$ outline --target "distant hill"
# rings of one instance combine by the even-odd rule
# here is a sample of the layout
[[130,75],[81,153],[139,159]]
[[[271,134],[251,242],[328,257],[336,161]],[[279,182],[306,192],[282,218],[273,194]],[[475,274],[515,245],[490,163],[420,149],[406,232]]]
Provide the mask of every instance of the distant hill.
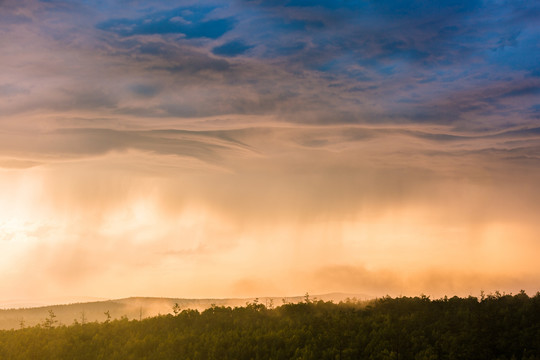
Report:
[[[202,311],[212,306],[228,306],[233,307],[244,306],[248,303],[255,302],[256,298],[199,299],[172,298],[133,297],[123,299],[74,303],[70,304],[0,310],[0,330],[17,329],[23,326],[32,326],[42,323],[49,315],[49,310],[53,311],[59,324],[69,325],[75,322],[104,322],[107,318],[104,312],[109,312],[111,319],[117,319],[123,317],[130,319],[140,319],[165,314],[172,313],[174,304],[177,303],[181,309],[194,309]],[[366,300],[371,297],[361,294],[332,293],[320,295],[310,295],[310,300],[318,300],[339,302],[348,299]],[[305,296],[295,296],[293,297],[262,297],[257,300],[261,304],[277,306],[287,303],[295,303],[304,301]]]
[[92,297],[74,296],[69,297],[46,298],[32,299],[20,299],[0,300],[0,309],[11,309],[28,308],[43,307],[48,306],[69,304],[89,302],[105,301],[110,299],[104,298]]

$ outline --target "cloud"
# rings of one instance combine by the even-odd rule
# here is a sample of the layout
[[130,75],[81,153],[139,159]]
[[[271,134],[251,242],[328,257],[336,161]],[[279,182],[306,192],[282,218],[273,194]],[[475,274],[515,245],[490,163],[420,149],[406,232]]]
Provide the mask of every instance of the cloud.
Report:
[[385,292],[398,293],[400,288],[403,288],[403,280],[396,274],[389,271],[370,271],[360,266],[354,266],[338,265],[336,266],[329,266],[318,269],[313,275],[313,280],[319,286],[333,292],[344,292],[348,291],[356,293],[363,293],[372,296],[379,296]]
[[224,44],[216,47],[212,49],[212,54],[230,57],[234,57],[242,54],[249,50],[253,46],[246,45],[243,41],[234,40],[236,41],[231,41]]
[[16,159],[8,158],[6,159],[0,159],[0,168],[11,169],[23,169],[41,165],[43,164],[41,162],[24,159]]
[[[10,44],[1,61],[11,67],[25,59],[26,71],[13,73],[3,82],[30,89],[30,96],[3,105],[7,115],[42,110],[55,111],[100,109],[110,117],[117,114],[141,117],[200,117],[245,114],[274,116],[292,123],[410,123],[453,124],[457,127],[479,128],[496,127],[506,118],[514,118],[513,126],[530,124],[535,118],[535,112],[521,112],[522,104],[512,104],[501,89],[535,86],[533,79],[526,85],[521,71],[535,72],[535,64],[527,63],[508,72],[501,71],[509,62],[515,66],[515,51],[527,52],[535,38],[531,20],[519,7],[486,4],[491,11],[481,11],[477,3],[467,4],[457,1],[419,8],[419,3],[398,3],[388,6],[372,3],[359,5],[318,3],[290,2],[234,3],[228,5],[169,7],[164,3],[155,3],[147,17],[111,4],[85,5],[91,10],[73,9],[69,19],[65,13],[55,11],[51,4],[34,7],[32,31],[22,31],[14,24],[4,26],[17,40]],[[228,20],[230,27],[216,39],[196,31],[197,26],[213,31],[206,21]],[[516,41],[493,53],[493,46],[510,37]],[[156,89],[159,82],[159,96],[141,96],[141,89]],[[35,76],[56,79],[36,86],[32,80]],[[35,44],[24,49],[15,49],[18,42]],[[55,49],[55,57],[43,56],[47,49]],[[85,31],[77,31],[77,24],[83,24]],[[506,26],[497,28],[499,18]],[[8,55],[18,51],[17,60]],[[535,58],[521,54],[518,59]]]
[[216,7],[208,7],[194,6],[192,7],[182,7],[167,11],[158,12],[150,14],[142,18],[133,20],[129,19],[112,19],[99,23],[96,28],[115,33],[122,36],[144,35],[161,34],[159,35],[172,34],[180,34],[188,38],[206,38],[215,39],[220,37],[234,27],[234,20],[231,18],[208,19],[207,17]]
[[192,157],[211,163],[217,163],[226,156],[227,151],[249,154],[254,150],[245,144],[230,138],[225,134],[206,132],[197,132],[178,130],[128,131],[120,131],[105,129],[65,129],[50,133],[39,134],[39,139],[31,145],[20,143],[21,137],[6,137],[3,142],[2,152],[29,156],[31,158],[51,159],[74,158],[101,155],[114,151],[126,151],[130,149],[153,153]]
[[515,97],[528,96],[535,96],[539,94],[540,94],[540,86],[527,86],[509,91],[501,95],[501,98]]
[[7,97],[9,97],[29,93],[28,89],[23,88],[19,86],[12,84],[0,84],[0,96]]
[[[260,292],[264,287],[288,293],[304,293],[306,284],[319,289],[366,289],[379,293],[405,289],[443,291],[438,283],[461,292],[485,284],[510,288],[536,279],[537,219],[540,150],[538,124],[537,4],[521,2],[409,1],[371,2],[331,1],[213,1],[204,7],[191,0],[179,8],[166,1],[6,1],[0,2],[0,31],[2,40],[0,87],[0,188],[0,216],[10,224],[2,234],[2,259],[26,264],[22,270],[1,272],[15,294],[32,271],[43,275],[29,288],[55,282],[54,291],[73,287],[81,291],[99,292],[103,283],[114,293],[121,278],[125,284],[123,297],[147,289],[171,293],[182,287],[193,294],[224,294]],[[33,234],[19,229],[39,229],[50,229]]]
[[439,298],[446,295],[473,296],[479,296],[481,290],[491,293],[500,289],[508,289],[505,291],[516,293],[525,288],[530,293],[535,291],[534,282],[538,281],[538,277],[530,274],[518,275],[511,275],[493,274],[487,271],[478,270],[466,272],[462,271],[451,271],[435,268],[419,273],[400,273],[390,270],[369,270],[361,266],[337,265],[319,268],[313,275],[313,282],[322,288],[340,292],[349,291],[381,297],[386,295],[397,296],[417,296],[422,293],[435,298]]
[[[26,266],[8,279],[29,277],[28,272],[37,271],[44,277],[18,286],[29,292],[47,283],[47,291],[71,291],[121,295],[171,293],[171,282],[193,296],[215,296],[219,294],[262,296],[263,287],[277,294],[296,294],[305,292],[356,291],[375,295],[445,291],[440,283],[455,291],[476,291],[484,284],[494,287],[534,284],[521,280],[522,274],[534,273],[537,228],[533,226],[540,201],[533,191],[540,177],[532,166],[497,160],[501,154],[460,150],[467,146],[477,147],[479,139],[463,134],[445,142],[422,138],[428,130],[412,132],[407,129],[336,127],[256,128],[209,131],[104,131],[100,129],[73,129],[55,132],[49,142],[65,153],[54,163],[21,171],[17,170],[1,171],[1,186],[12,190],[0,194],[0,203],[15,205],[1,208],[3,219],[16,218],[49,225],[49,230],[38,238],[31,238],[3,255]],[[504,142],[537,135],[533,132],[502,134],[482,141]],[[190,167],[190,157],[220,165]],[[484,275],[501,268],[512,273],[508,278]],[[439,283],[425,275],[438,271],[449,279]],[[50,156],[50,149],[38,146],[34,155]],[[472,278],[465,276],[468,271],[479,275]],[[72,264],[82,256],[86,260]]]
[[158,86],[153,86],[145,84],[136,84],[132,86],[131,85],[130,90],[134,93],[140,96],[145,97],[153,97],[157,95],[161,90]]

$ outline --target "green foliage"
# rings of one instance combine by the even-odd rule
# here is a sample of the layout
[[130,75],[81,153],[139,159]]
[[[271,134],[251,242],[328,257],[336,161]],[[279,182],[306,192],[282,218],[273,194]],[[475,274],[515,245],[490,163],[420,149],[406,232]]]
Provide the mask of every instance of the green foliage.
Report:
[[474,297],[460,298],[456,297],[432,300],[425,296],[419,297],[381,298],[365,304],[349,301],[337,304],[309,299],[307,295],[304,302],[271,308],[257,301],[238,308],[214,306],[202,312],[187,309],[166,315],[136,321],[126,319],[112,320],[108,317],[104,323],[91,322],[75,323],[69,326],[57,325],[53,311],[42,325],[0,332],[0,359],[240,359],[427,359],[540,359],[540,293],[531,298],[523,292],[516,295],[488,295],[478,299]]

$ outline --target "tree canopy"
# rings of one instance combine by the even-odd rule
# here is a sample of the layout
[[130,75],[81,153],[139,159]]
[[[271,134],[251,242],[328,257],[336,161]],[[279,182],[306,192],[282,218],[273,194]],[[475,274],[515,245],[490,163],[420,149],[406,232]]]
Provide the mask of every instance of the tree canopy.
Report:
[[171,309],[175,313],[141,320],[119,319],[87,323],[76,322],[69,326],[55,324],[51,313],[41,325],[14,330],[0,331],[0,359],[295,359],[532,359],[540,359],[540,292],[532,298],[522,292],[516,295],[490,295],[480,297],[431,299],[425,296],[417,297],[382,298],[366,303],[351,301],[336,303],[310,300],[308,295],[303,303],[287,304],[273,308],[257,302],[234,308],[214,306],[204,311]]

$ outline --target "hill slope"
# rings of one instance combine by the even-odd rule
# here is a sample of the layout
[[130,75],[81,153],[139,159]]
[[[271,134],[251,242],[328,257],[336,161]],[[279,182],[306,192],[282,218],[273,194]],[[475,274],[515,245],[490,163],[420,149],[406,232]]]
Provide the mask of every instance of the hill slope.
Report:
[[[244,306],[248,303],[254,302],[255,298],[202,299],[169,298],[135,297],[123,299],[78,303],[63,305],[46,306],[30,308],[0,310],[0,330],[17,329],[23,326],[32,326],[42,323],[49,315],[51,309],[59,324],[69,325],[75,322],[104,322],[107,318],[106,312],[109,312],[112,319],[118,319],[124,317],[131,319],[140,319],[173,312],[173,306],[177,303],[181,309],[192,309],[201,311],[211,307],[212,305],[233,307]],[[303,295],[293,297],[264,297],[258,298],[258,302],[269,306],[272,302],[275,306],[285,303],[296,303],[304,300]],[[313,295],[313,299],[338,302],[348,298],[367,299],[367,295],[332,293],[333,294]]]

